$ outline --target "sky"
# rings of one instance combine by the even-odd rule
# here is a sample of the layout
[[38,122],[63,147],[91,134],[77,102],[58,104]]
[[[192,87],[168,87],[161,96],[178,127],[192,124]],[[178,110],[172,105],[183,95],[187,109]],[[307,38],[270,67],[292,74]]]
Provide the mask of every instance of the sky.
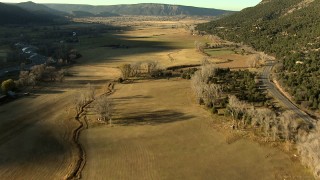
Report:
[[[262,0],[112,0],[114,1],[106,0],[53,0],[32,0],[33,2],[38,3],[53,3],[74,4],[80,4],[101,5],[105,5],[126,4],[149,3],[155,3],[172,4],[183,5],[199,7],[214,8],[218,9],[233,10],[240,10],[244,8],[254,6],[260,2]],[[16,3],[21,2],[25,2],[22,0],[5,0],[5,2]]]

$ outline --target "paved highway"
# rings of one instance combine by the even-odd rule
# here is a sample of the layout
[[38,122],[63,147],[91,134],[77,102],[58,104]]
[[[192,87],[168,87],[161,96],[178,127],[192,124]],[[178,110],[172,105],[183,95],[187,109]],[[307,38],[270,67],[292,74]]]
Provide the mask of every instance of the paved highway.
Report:
[[261,78],[263,83],[274,98],[281,102],[285,107],[287,110],[291,110],[295,112],[297,116],[304,120],[304,121],[312,123],[315,123],[315,119],[311,118],[309,115],[304,112],[291,102],[288,98],[283,95],[271,81],[270,79],[270,75],[272,70],[272,67],[276,64],[272,61],[267,61],[264,68]]

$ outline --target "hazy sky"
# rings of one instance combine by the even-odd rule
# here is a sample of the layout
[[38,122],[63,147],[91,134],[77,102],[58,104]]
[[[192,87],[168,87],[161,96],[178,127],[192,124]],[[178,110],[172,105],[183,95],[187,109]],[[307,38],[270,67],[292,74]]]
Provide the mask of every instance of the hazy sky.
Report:
[[[232,10],[240,10],[246,7],[254,6],[260,2],[262,0],[112,0],[114,1],[106,0],[32,0],[33,2],[40,3],[58,3],[79,4],[104,5],[123,4],[149,3],[158,3],[171,4],[186,5],[200,7],[204,7],[221,9]],[[22,0],[3,0],[6,2],[16,3],[19,2],[25,2]]]

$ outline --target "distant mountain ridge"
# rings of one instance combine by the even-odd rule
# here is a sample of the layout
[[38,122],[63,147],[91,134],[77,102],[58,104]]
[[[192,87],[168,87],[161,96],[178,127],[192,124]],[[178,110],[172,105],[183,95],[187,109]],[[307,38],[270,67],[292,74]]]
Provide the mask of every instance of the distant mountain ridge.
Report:
[[223,15],[228,13],[232,13],[235,11],[219,10],[220,9],[203,8],[187,6],[177,5],[162,4],[148,3],[140,3],[142,4],[122,5],[99,6],[85,5],[63,4],[45,4],[47,7],[69,13],[76,11],[88,12],[94,14],[98,14],[107,12],[110,13],[124,15],[134,15],[155,16],[175,16],[179,15],[200,16],[218,16]]

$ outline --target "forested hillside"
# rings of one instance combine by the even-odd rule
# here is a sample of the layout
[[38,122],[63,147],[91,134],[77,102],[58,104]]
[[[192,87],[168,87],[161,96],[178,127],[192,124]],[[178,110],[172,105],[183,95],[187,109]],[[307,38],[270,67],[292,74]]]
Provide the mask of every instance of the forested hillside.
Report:
[[320,108],[320,41],[320,0],[270,0],[268,1],[263,1],[255,7],[249,8],[219,20],[204,24],[198,25],[198,30],[205,31],[215,34],[221,37],[232,41],[241,42],[252,46],[256,49],[275,55],[282,63],[278,74],[281,81],[289,92],[293,95],[296,101],[304,106],[315,110]]

